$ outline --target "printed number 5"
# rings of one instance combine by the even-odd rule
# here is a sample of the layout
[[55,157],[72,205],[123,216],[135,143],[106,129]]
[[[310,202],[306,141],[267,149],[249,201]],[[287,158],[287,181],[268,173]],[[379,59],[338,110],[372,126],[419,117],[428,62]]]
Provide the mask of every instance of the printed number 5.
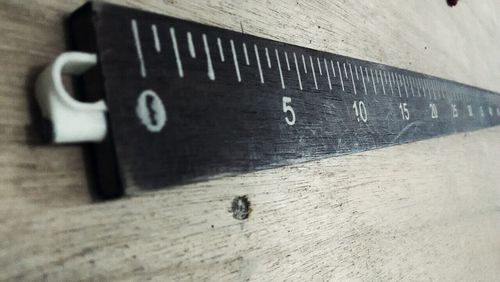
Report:
[[288,116],[285,117],[285,119],[288,125],[294,125],[296,120],[295,115],[293,108],[288,104],[292,101],[290,97],[283,97],[282,101],[283,103],[283,111],[284,113],[288,113],[288,111],[291,115],[291,119],[290,120]]

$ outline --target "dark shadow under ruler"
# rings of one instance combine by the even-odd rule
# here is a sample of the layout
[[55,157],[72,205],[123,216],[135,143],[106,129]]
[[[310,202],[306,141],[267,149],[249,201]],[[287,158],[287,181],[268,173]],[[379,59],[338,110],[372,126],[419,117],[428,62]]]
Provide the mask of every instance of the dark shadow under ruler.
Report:
[[455,82],[392,67],[292,45],[151,13],[106,4],[90,3],[73,14],[68,23],[75,49],[98,53],[99,69],[83,78],[82,90],[90,98],[104,97],[108,106],[110,134],[105,142],[93,147],[94,163],[105,195],[116,196],[126,191],[147,190],[228,173],[240,173],[388,146],[454,133],[494,126],[500,124],[500,96],[495,93]]

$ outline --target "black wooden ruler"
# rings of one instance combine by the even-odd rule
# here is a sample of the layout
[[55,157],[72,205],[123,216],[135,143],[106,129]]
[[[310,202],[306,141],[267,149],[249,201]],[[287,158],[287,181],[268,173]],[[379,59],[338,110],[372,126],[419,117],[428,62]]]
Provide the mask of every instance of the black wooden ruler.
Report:
[[500,123],[500,96],[490,91],[402,69],[319,51],[147,12],[101,3],[89,3],[70,16],[68,26],[75,49],[98,54],[98,69],[84,77],[79,89],[91,98],[104,97],[109,110],[109,131],[106,141],[92,148],[95,165],[104,195],[114,196],[131,191],[155,189],[221,175],[246,172],[372,149],[455,133],[495,126]]

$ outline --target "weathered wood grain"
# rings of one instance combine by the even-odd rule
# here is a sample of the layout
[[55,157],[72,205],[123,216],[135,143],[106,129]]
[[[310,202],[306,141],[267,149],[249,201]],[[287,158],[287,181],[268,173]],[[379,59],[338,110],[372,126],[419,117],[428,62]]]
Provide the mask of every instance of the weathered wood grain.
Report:
[[[41,145],[31,123],[33,79],[42,66],[64,49],[62,19],[83,1],[24,1],[5,0],[0,3],[0,207],[0,280],[147,280],[286,280],[471,280],[496,281],[500,275],[500,180],[498,173],[500,158],[500,128],[479,131],[299,165],[214,180],[110,202],[94,202],[89,194],[81,150],[78,146],[51,147]],[[171,15],[296,44],[411,69],[499,91],[500,87],[499,25],[500,5],[493,1],[462,1],[452,10],[442,1],[417,1],[403,4],[399,1],[309,1],[305,2],[287,1],[176,1],[144,0],[126,4]],[[253,209],[247,221],[236,221],[229,210],[233,197],[247,194]]]

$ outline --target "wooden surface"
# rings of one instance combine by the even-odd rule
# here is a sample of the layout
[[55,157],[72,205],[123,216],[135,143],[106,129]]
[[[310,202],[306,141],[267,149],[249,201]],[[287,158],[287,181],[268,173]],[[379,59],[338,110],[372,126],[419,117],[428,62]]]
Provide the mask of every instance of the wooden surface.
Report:
[[[96,202],[89,194],[82,153],[79,146],[42,146],[32,126],[33,81],[40,68],[64,49],[62,18],[84,1],[28,1],[4,0],[0,3],[0,216],[0,280],[147,280],[282,280],[461,280],[499,281],[500,273],[500,127],[304,164],[204,182],[110,202]],[[133,6],[304,46],[389,64],[500,91],[500,32],[500,5],[494,1],[462,1],[452,10],[442,1],[370,1],[258,1],[176,1],[142,0],[127,3]],[[248,195],[252,210],[247,221],[235,220],[229,210],[234,197]]]

